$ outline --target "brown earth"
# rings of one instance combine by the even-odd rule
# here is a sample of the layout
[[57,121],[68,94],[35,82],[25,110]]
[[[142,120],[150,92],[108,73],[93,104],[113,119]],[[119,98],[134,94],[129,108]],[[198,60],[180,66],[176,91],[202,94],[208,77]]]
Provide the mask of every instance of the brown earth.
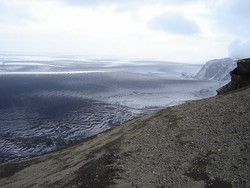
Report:
[[125,124],[64,149],[34,158],[13,163],[0,164],[0,187],[106,187],[202,187],[250,187],[250,87],[240,91],[203,100],[195,101],[178,106],[165,109],[150,115],[133,120]]

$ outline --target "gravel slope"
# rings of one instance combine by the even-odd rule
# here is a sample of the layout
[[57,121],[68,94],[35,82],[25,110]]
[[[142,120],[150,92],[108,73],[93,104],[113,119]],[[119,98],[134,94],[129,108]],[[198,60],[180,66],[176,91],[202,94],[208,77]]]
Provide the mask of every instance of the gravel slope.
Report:
[[238,92],[193,102],[159,111],[153,114],[133,120],[123,125],[68,147],[62,150],[31,159],[18,162],[0,165],[0,187],[250,187],[250,102],[250,87]]

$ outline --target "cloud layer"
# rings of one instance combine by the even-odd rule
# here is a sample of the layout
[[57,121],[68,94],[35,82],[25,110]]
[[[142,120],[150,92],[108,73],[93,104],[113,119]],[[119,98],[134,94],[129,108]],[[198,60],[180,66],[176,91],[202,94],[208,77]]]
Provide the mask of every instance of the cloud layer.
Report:
[[34,18],[32,14],[26,6],[20,3],[7,3],[7,1],[0,1],[0,23],[2,23],[9,24],[13,22],[16,24],[19,22],[22,22],[28,20],[33,20]]
[[242,42],[244,41],[237,40],[233,42],[232,42],[229,47],[229,54],[231,57],[238,58],[246,58],[250,57],[250,40],[246,41]]
[[128,4],[133,5],[142,5],[140,6],[147,4],[185,4],[195,3],[200,2],[204,2],[209,0],[188,0],[129,0],[123,1],[125,0],[90,0],[62,0],[68,4],[73,5],[77,5],[84,6],[89,5],[87,6],[105,5],[109,5],[113,4],[120,5]]
[[239,1],[235,0],[229,0],[224,4],[223,4],[219,7],[218,8],[214,16],[216,21],[218,25],[218,27],[221,27],[226,32],[230,32],[236,35],[247,37],[249,37],[250,26],[249,22],[250,14],[250,1],[248,0],[243,0]]
[[0,52],[51,53],[58,53],[63,54],[68,53],[79,54],[87,56],[103,56],[128,57],[144,59],[145,58],[200,63],[210,59],[231,56],[248,55],[250,36],[249,32],[250,0],[188,0],[114,0],[42,0],[0,0]]
[[199,26],[193,21],[185,18],[183,14],[179,13],[169,12],[164,12],[164,13],[154,19],[151,23],[152,28],[161,30],[168,33],[184,35],[194,35],[199,33],[200,31]]

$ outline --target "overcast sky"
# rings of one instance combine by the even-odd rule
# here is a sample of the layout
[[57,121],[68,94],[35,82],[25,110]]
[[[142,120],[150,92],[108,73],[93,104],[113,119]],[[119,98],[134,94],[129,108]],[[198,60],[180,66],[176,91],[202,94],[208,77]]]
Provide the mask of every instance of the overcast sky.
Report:
[[245,57],[250,56],[250,0],[0,0],[0,53],[15,52],[38,54],[58,54],[106,57],[150,59],[172,61],[202,63],[210,59],[228,57]]

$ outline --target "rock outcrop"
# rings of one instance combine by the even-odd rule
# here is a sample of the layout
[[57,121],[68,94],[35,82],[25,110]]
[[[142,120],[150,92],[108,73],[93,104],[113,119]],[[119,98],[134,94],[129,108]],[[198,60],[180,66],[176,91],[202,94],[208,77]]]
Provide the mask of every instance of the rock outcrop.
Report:
[[217,90],[217,93],[218,95],[226,93],[250,85],[250,58],[245,58],[247,59],[241,59],[237,61],[237,67],[233,70],[230,73],[231,77],[231,81],[229,83],[222,87]]

